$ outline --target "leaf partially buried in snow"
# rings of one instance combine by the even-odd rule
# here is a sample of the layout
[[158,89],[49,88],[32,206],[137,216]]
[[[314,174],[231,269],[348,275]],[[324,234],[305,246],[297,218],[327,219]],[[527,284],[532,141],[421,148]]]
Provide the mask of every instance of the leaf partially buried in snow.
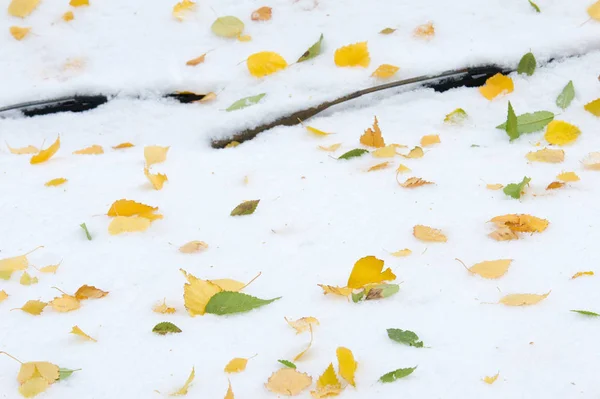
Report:
[[499,373],[495,374],[497,375],[491,376],[487,376],[483,378],[483,381],[486,383],[491,385],[492,384],[498,379],[499,375]]
[[251,75],[257,77],[263,77],[274,73],[287,67],[287,62],[282,56],[274,52],[263,51],[250,55],[247,59],[247,67]]
[[[536,132],[541,130],[547,125],[554,119],[554,113],[547,111],[538,111],[533,113],[527,113],[517,116],[517,131],[519,134]],[[506,123],[497,126],[496,128],[506,130]]]
[[217,293],[211,297],[206,306],[206,313],[219,315],[223,315],[247,312],[254,309],[267,305],[281,298],[279,297],[266,300],[238,292],[229,292],[225,291]]
[[248,362],[248,358],[234,358],[225,366],[224,371],[228,373],[232,373],[244,371],[246,368]]
[[444,121],[445,123],[449,124],[458,125],[463,123],[468,117],[467,113],[461,108],[458,108],[453,111],[445,116]]
[[70,333],[81,337],[86,340],[93,341],[91,342],[96,342],[98,341],[87,334],[77,326],[73,326],[71,331],[70,332]]
[[108,210],[107,215],[111,217],[123,216],[146,215],[155,211],[159,208],[146,205],[132,200],[122,199],[114,202]]
[[600,152],[591,152],[582,160],[583,166],[584,164],[585,169],[592,170],[600,170]]
[[432,22],[429,22],[418,26],[414,29],[413,34],[416,37],[424,39],[431,39],[435,34],[435,28]]
[[147,167],[145,168],[144,169],[144,173],[146,177],[149,181],[155,190],[161,190],[164,184],[168,179],[166,175],[164,174],[159,173],[155,174],[152,174]]
[[297,395],[312,385],[312,379],[309,375],[300,372],[293,368],[282,368],[272,374],[265,385],[268,390],[274,393],[289,396],[293,396]]
[[319,40],[316,42],[305,52],[303,54],[297,61],[298,62],[302,62],[313,58],[320,54],[323,40],[323,34],[321,34]]
[[548,124],[544,137],[550,144],[562,146],[563,145],[569,144],[575,141],[581,133],[580,129],[576,126],[563,121],[554,120]]
[[164,162],[166,160],[167,154],[170,148],[169,146],[164,147],[162,146],[145,146],[144,149],[144,155],[147,169],[151,166],[151,165]]
[[134,215],[136,216],[118,216],[112,219],[112,220],[108,227],[108,230],[111,235],[116,235],[124,233],[138,232],[142,232],[148,229],[151,224],[151,220],[140,216]]
[[362,149],[354,149],[345,153],[339,157],[338,158],[338,159],[347,160],[352,158],[359,157],[369,152],[368,150]]
[[0,302],[1,302],[7,299],[9,295],[4,290],[0,290]]
[[153,327],[152,332],[153,332],[160,335],[165,335],[171,333],[181,333],[182,331],[181,329],[174,324],[170,322],[160,322]]
[[418,239],[427,242],[447,242],[447,237],[443,234],[441,230],[422,225],[415,225],[413,228],[413,235]]
[[507,76],[502,75],[501,73],[497,73],[497,74],[487,79],[484,86],[479,87],[480,92],[486,99],[491,100],[498,96],[502,94],[511,93],[514,89],[514,84],[511,78]]
[[552,149],[544,148],[546,149],[539,150],[534,152],[530,152],[526,154],[526,158],[530,161],[535,162],[556,163],[560,163],[564,161],[565,154],[564,150]]
[[408,256],[412,254],[412,251],[409,249],[405,249],[397,251],[391,253],[392,256],[399,257],[403,257]]
[[250,215],[254,213],[260,201],[261,200],[248,200],[250,201],[245,201],[240,204],[233,209],[230,214],[230,216],[235,216]]
[[375,150],[371,153],[374,157],[379,158],[391,158],[397,155],[396,148],[398,148],[394,145],[388,145],[383,147],[382,147]]
[[388,28],[390,27],[386,28],[385,28],[380,31],[379,34],[388,35],[393,33],[398,29]]
[[336,50],[334,56],[335,64],[339,67],[351,67],[358,66],[367,68],[370,62],[370,57],[368,49],[367,42],[361,42],[342,47]]
[[25,271],[21,277],[20,280],[20,284],[26,286],[28,286],[39,283],[38,282],[38,278],[36,277],[31,277],[27,271]]
[[387,333],[389,338],[394,341],[407,345],[419,348],[422,348],[424,345],[422,341],[420,341],[418,335],[410,330],[406,330],[390,328],[391,329],[387,329]]
[[101,145],[93,145],[80,150],[78,150],[73,152],[73,154],[78,155],[97,155],[105,153]]
[[556,176],[557,179],[562,181],[565,182],[572,182],[579,181],[580,179],[578,175],[576,173],[572,172],[563,172]]
[[584,109],[589,112],[596,116],[600,116],[600,98],[585,104]]
[[556,100],[556,105],[562,109],[566,109],[571,103],[575,96],[575,89],[572,81],[569,81],[567,85],[563,89],[559,95]]
[[32,29],[28,27],[24,27],[12,26],[9,29],[10,34],[17,40],[19,41],[26,37]]
[[520,199],[521,195],[525,194],[524,193],[525,188],[529,183],[532,179],[528,177],[524,177],[522,181],[519,183],[513,183],[509,184],[504,187],[503,192],[507,195],[515,199]]
[[335,151],[341,147],[342,143],[337,143],[327,146],[318,146],[318,148],[324,151],[330,152],[334,152]]
[[533,75],[535,71],[537,65],[535,57],[533,53],[529,52],[522,57],[518,65],[517,72],[520,74],[525,74],[529,76]]
[[411,374],[416,370],[417,366],[410,368],[403,368],[387,373],[380,377],[379,381],[383,383],[389,383],[405,377]]
[[299,334],[303,332],[308,331],[312,328],[312,325],[319,325],[319,320],[314,317],[303,317],[296,320],[288,320],[286,317],[285,320],[291,327],[295,329],[297,334]]
[[162,303],[157,305],[153,307],[153,311],[156,313],[165,314],[172,314],[176,312],[176,309],[171,307],[167,306],[165,298]]
[[24,18],[31,14],[37,7],[39,3],[39,0],[11,0],[11,1],[8,7],[8,13],[12,16],[17,17]]
[[202,241],[190,241],[179,248],[180,252],[188,254],[195,253],[202,251],[208,248],[208,244]]
[[214,34],[221,37],[234,38],[241,34],[244,29],[244,23],[238,18],[234,16],[226,16],[217,18],[211,26],[211,29]]
[[392,165],[391,164],[389,161],[385,161],[387,162],[383,162],[370,167],[367,171],[368,172],[370,172],[385,169]]
[[323,289],[324,296],[325,295],[330,294],[342,296],[346,297],[352,293],[352,288],[346,287],[340,287],[327,285],[319,284],[317,285]]
[[527,306],[536,304],[545,299],[550,293],[550,292],[541,295],[539,294],[512,294],[504,296],[500,299],[499,303],[509,306]]
[[317,381],[316,387],[316,391],[311,391],[311,395],[315,398],[323,398],[331,396],[336,396],[342,391],[342,387],[340,382],[337,377],[332,364],[330,364]]
[[317,136],[323,137],[332,134],[332,133],[325,132],[323,131],[310,126],[305,126],[306,129],[310,132]]
[[371,75],[371,77],[382,78],[382,79],[389,78],[395,75],[399,69],[399,67],[393,65],[387,64],[381,64]]
[[501,260],[488,261],[484,261],[476,264],[469,268],[468,267],[468,271],[475,274],[488,279],[496,279],[503,276],[508,270],[513,259],[499,259]]
[[375,300],[385,298],[393,295],[399,292],[399,285],[395,284],[380,284],[376,285],[370,285],[365,288],[366,295],[364,299],[367,300]]
[[191,372],[188,378],[183,386],[178,390],[170,395],[171,396],[180,396],[187,395],[189,389],[195,377],[195,368],[193,367]]
[[423,149],[421,147],[417,146],[410,150],[409,153],[406,155],[402,155],[406,158],[412,159],[419,158],[423,157],[424,155]]
[[587,12],[590,17],[591,18],[595,20],[600,21],[600,1],[597,1],[591,5],[587,8]]
[[189,66],[196,66],[202,63],[204,63],[206,55],[206,53],[205,53],[200,56],[192,59],[186,62],[186,65]]
[[347,286],[350,288],[361,288],[369,284],[378,283],[385,281],[391,281],[397,278],[390,268],[383,270],[384,265],[384,261],[373,256],[368,256],[360,259],[355,263],[348,280]]
[[382,133],[379,127],[377,118],[375,115],[374,122],[372,127],[366,129],[363,134],[360,138],[360,143],[367,146],[378,148],[385,147],[385,142],[382,136]]
[[313,335],[312,325],[309,325],[310,336],[310,340],[308,344],[305,349],[298,353],[293,359],[293,361],[297,361],[301,359],[308,351],[311,347],[314,339],[314,333]]
[[336,355],[338,360],[339,368],[338,370],[341,377],[345,380],[351,385],[355,387],[356,386],[355,379],[355,373],[357,369],[358,365],[351,350],[347,348],[343,347],[338,347],[336,351]]
[[6,144],[11,154],[19,155],[34,154],[38,153],[39,151],[40,150],[36,147],[31,145],[25,147],[19,148],[12,148],[8,143]]
[[246,97],[236,101],[227,108],[226,111],[229,112],[245,108],[249,106],[257,104],[266,94],[267,93],[263,93],[253,96]]
[[32,156],[30,160],[30,164],[37,164],[42,163],[47,161],[59,150],[60,146],[60,137],[58,137],[55,142],[46,149],[42,150],[38,153]]
[[571,312],[573,312],[581,314],[587,316],[596,317],[600,317],[600,314],[591,311],[581,310],[571,310]]

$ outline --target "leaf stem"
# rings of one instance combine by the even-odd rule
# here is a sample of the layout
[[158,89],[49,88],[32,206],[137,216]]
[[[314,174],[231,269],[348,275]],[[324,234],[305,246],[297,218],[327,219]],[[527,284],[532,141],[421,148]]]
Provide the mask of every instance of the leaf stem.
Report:
[[22,364],[24,363],[20,361],[20,360],[6,352],[2,351],[0,351],[0,354],[4,354],[9,357],[18,362],[21,364]]

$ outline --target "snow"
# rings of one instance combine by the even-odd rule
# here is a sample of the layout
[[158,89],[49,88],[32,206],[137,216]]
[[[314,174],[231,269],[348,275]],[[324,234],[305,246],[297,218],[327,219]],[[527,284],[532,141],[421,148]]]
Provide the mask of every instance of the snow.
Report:
[[[25,288],[15,278],[0,285],[11,296],[0,304],[0,349],[24,360],[45,360],[81,371],[48,389],[41,399],[161,397],[180,388],[194,365],[197,377],[187,397],[223,398],[229,377],[237,398],[276,398],[262,385],[278,367],[277,359],[290,359],[307,346],[309,335],[296,335],[283,318],[313,316],[320,320],[313,346],[297,367],[317,378],[334,359],[337,346],[350,347],[358,361],[357,388],[347,387],[341,398],[596,398],[600,392],[597,384],[598,322],[568,311],[574,309],[600,310],[596,276],[569,280],[576,271],[595,270],[600,174],[583,169],[580,161],[588,152],[600,150],[597,118],[584,110],[582,105],[598,97],[600,52],[547,65],[530,77],[513,74],[515,92],[488,102],[476,89],[457,89],[442,94],[427,90],[377,94],[340,106],[310,120],[309,125],[337,134],[321,139],[309,135],[301,126],[276,128],[234,149],[211,150],[208,140],[378,82],[368,76],[381,62],[399,65],[399,79],[485,62],[515,64],[530,48],[539,59],[594,49],[599,23],[586,22],[588,1],[538,0],[542,13],[537,15],[526,1],[464,0],[451,5],[437,0],[368,2],[319,0],[281,1],[199,1],[196,12],[181,24],[170,15],[173,2],[91,1],[91,7],[75,9],[75,20],[66,25],[59,17],[70,7],[47,0],[24,22],[2,14],[3,25],[33,26],[32,35],[17,43],[6,31],[0,39],[1,105],[77,92],[120,92],[120,97],[89,113],[0,119],[0,138],[14,147],[49,144],[60,134],[62,147],[48,164],[30,165],[28,156],[11,155],[4,146],[0,151],[0,258],[15,256],[45,245],[29,257],[37,268],[62,261],[56,276],[37,273],[40,283]],[[204,279],[229,278],[247,282],[261,271],[263,275],[243,291],[262,298],[284,297],[251,313],[226,317],[208,315],[190,318],[183,306],[183,278],[180,268]],[[496,126],[505,120],[508,99],[518,114],[546,109],[581,128],[582,136],[566,149],[566,161],[560,165],[527,163],[525,153],[542,148],[543,132],[529,134],[512,143]],[[355,261],[370,254],[385,260],[403,284],[394,297],[357,304],[322,294],[317,284],[344,285]],[[426,149],[423,159],[395,158],[393,169],[367,173],[366,169],[382,161],[369,155],[348,162],[334,158],[359,145],[358,138],[377,116],[386,141],[414,147],[425,134],[440,134],[441,144]],[[164,217],[143,233],[109,236],[106,212],[112,202],[123,197],[159,207]],[[72,293],[83,284],[95,285],[111,294],[64,315],[48,310],[38,317],[13,310],[31,299],[49,300],[59,294],[53,286]],[[324,33],[324,55],[262,79],[250,77],[242,60],[260,50],[278,51],[291,63],[319,38]],[[550,220],[549,230],[508,243],[488,239],[491,217],[510,213],[527,213]],[[336,68],[332,60],[336,47],[368,39],[372,60],[368,69]],[[143,175],[143,146],[170,145],[167,161],[152,168],[170,177],[162,191],[153,190]],[[245,43],[216,38],[208,28],[217,15],[240,16],[253,40]],[[507,274],[497,281],[469,275],[455,258],[469,265],[485,260],[515,259]],[[157,99],[160,94],[183,89],[219,93],[215,103],[185,105]],[[17,363],[5,357],[0,362],[0,398],[18,398]],[[548,293],[549,297],[533,307],[515,308],[494,304],[505,293]],[[519,182],[525,175],[532,178],[531,187],[520,201],[486,189],[485,184]],[[386,338],[387,327],[414,330],[429,348],[419,349],[400,345]],[[448,235],[448,243],[425,244],[411,236],[415,223],[440,228]],[[394,170],[400,162],[413,170],[399,178],[418,176],[437,184],[410,190],[397,186]],[[261,104],[229,114],[223,110],[238,98],[267,92]],[[575,171],[582,180],[550,193],[543,190],[562,171]],[[566,111],[556,108],[555,99],[569,79],[573,80],[577,97]],[[375,382],[387,371],[419,365],[413,375],[389,385]],[[229,217],[229,213],[241,200],[262,199],[254,216]],[[230,359],[255,355],[243,373],[227,376],[222,370]],[[444,126],[443,117],[459,106],[470,114],[466,126]],[[413,27],[432,20],[437,36],[428,42],[411,37]],[[211,247],[201,254],[183,255],[176,248],[191,240],[204,240]],[[184,333],[163,337],[150,331],[160,321],[173,321]],[[273,21],[257,23],[250,20],[251,11],[265,4],[273,7]],[[94,144],[102,145],[107,153],[97,156],[75,156],[71,152]],[[150,309],[163,298],[178,311],[173,315],[158,315]],[[83,342],[68,333],[75,324],[99,342]],[[66,59],[85,59],[82,70],[61,71]],[[185,62],[211,49],[204,64],[191,68]],[[43,184],[56,176],[68,178],[66,185],[50,189]],[[344,144],[333,156],[316,148],[339,142]],[[388,252],[410,247],[413,255],[396,259]],[[136,147],[117,151],[109,148],[127,140]],[[94,239],[89,242],[78,225],[85,221]],[[376,33],[387,26],[399,29],[388,37]],[[501,371],[494,386],[480,380]]]

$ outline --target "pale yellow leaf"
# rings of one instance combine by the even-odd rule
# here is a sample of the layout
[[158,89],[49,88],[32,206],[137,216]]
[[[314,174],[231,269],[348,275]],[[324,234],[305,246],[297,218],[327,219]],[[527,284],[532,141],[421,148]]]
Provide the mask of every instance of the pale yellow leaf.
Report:
[[47,187],[53,187],[61,185],[67,182],[68,180],[64,178],[56,178],[49,181],[44,184]]
[[424,153],[422,148],[418,146],[417,146],[410,150],[410,152],[406,155],[402,155],[406,158],[413,159],[420,158],[424,156]]
[[571,278],[571,279],[575,279],[584,276],[593,276],[594,274],[594,272],[592,271],[584,271],[582,272],[578,272],[574,274]]
[[288,65],[285,59],[277,53],[273,52],[263,51],[250,55],[247,60],[247,67],[251,75],[257,77],[263,77],[274,73],[280,70],[285,69]]
[[487,79],[484,86],[479,87],[480,92],[486,99],[491,100],[498,96],[502,94],[510,93],[514,91],[514,84],[511,78],[507,76],[502,75],[501,73],[497,73],[497,74]]
[[194,240],[196,241],[191,241],[185,244],[179,248],[180,252],[188,254],[195,253],[206,250],[209,247],[207,243],[200,241]]
[[151,220],[144,217],[135,215],[136,216],[118,216],[113,218],[108,226],[108,230],[111,235],[116,235],[124,233],[135,232],[142,232],[148,229],[151,224]]
[[393,157],[397,155],[396,150],[396,146],[392,145],[388,145],[377,149],[370,153],[375,157],[378,158],[389,158]]
[[116,150],[121,149],[129,148],[134,147],[134,144],[133,144],[129,142],[125,142],[123,143],[122,143],[112,147],[112,148]]
[[563,150],[553,149],[549,149],[545,148],[534,152],[530,152],[526,154],[526,158],[530,161],[535,162],[560,163],[564,161],[564,156],[565,154]]
[[176,312],[176,308],[168,307],[166,304],[166,299],[163,299],[163,302],[153,307],[153,312],[163,314],[172,314]]
[[31,277],[27,271],[24,271],[20,279],[20,284],[26,286],[28,286],[39,283],[38,282],[38,278],[36,277]]
[[346,297],[352,293],[352,288],[346,287],[341,287],[326,285],[320,284],[316,284],[319,286],[323,289],[325,295],[330,294],[342,296]]
[[79,300],[94,299],[98,299],[104,297],[110,293],[105,291],[104,291],[93,286],[86,285],[82,285],[75,293],[75,297]]
[[217,285],[221,290],[226,291],[233,292],[237,292],[239,291],[246,286],[246,284],[232,279],[218,279],[214,280],[207,280],[213,284]]
[[265,386],[270,391],[274,393],[289,396],[293,396],[297,395],[312,385],[312,378],[308,375],[291,368],[281,368],[272,374]]
[[17,40],[19,41],[26,37],[32,29],[29,27],[25,27],[11,26],[9,29],[10,34]]
[[45,380],[48,384],[54,383],[59,377],[59,367],[49,362],[41,361],[36,361],[32,362],[28,362],[22,363],[19,372],[17,376],[17,380],[20,384],[24,384],[29,380],[33,378],[41,378]]
[[59,264],[51,265],[46,266],[39,269],[40,272],[45,273],[53,273],[55,274],[60,265],[60,262]]
[[217,97],[217,94],[213,92],[208,92],[210,93],[205,94],[203,98],[199,100],[200,103],[204,103],[209,102],[213,100]]
[[370,167],[367,171],[368,172],[370,172],[385,169],[392,165],[391,164],[389,161],[385,161],[387,162],[380,163]]
[[432,182],[430,182],[417,177],[412,177],[407,179],[404,183],[399,183],[399,185],[405,188],[416,188],[425,185],[435,184]]
[[314,317],[303,317],[294,321],[295,320],[289,320],[284,317],[285,320],[291,327],[295,329],[297,334],[307,331],[311,330],[312,326],[320,324],[318,320]]
[[384,78],[389,78],[395,75],[399,69],[399,67],[393,65],[387,64],[381,64],[371,75],[371,77],[381,78],[386,79]]
[[168,179],[166,175],[164,174],[159,173],[155,174],[150,173],[148,167],[144,167],[144,173],[147,178],[148,179],[155,190],[161,190],[164,184]]
[[187,394],[191,384],[193,381],[195,377],[195,368],[193,367],[191,372],[188,378],[183,386],[178,390],[170,395],[171,396],[182,396]]
[[223,291],[220,287],[212,282],[200,279],[182,270],[188,281],[184,286],[184,303],[186,308],[191,316],[204,315],[206,306],[210,299],[217,293]]
[[0,293],[0,302],[1,302],[7,299],[9,295],[5,292],[7,291],[1,290]]
[[503,188],[504,186],[501,184],[487,184],[486,187],[487,189],[492,190],[498,190]]
[[47,303],[37,300],[28,300],[23,307],[19,309],[21,310],[32,315],[40,315],[43,311],[46,306],[47,306]]
[[333,133],[323,132],[325,131],[323,131],[310,126],[305,126],[306,129],[310,132],[317,136],[323,137],[329,135]]
[[81,337],[85,339],[90,341],[97,342],[97,340],[93,338],[80,329],[78,326],[73,326],[71,331],[70,333]]
[[157,163],[161,163],[165,161],[167,156],[167,153],[170,147],[169,146],[165,147],[159,146],[146,146],[144,149],[144,154],[146,165],[148,168],[152,165]]
[[591,18],[595,20],[600,21],[600,1],[597,1],[591,5],[587,8],[587,12],[590,17]]
[[508,214],[506,215],[498,216],[491,219],[490,222],[495,223],[499,227],[507,227],[513,231],[518,232],[527,232],[531,233],[536,232],[543,232],[547,228],[549,224],[548,220],[539,218],[526,214]]
[[483,381],[488,384],[492,384],[498,379],[499,375],[499,373],[495,374],[497,375],[491,376],[487,376],[483,378]]
[[68,11],[63,14],[62,19],[66,22],[68,22],[74,19],[74,13],[72,11]]
[[587,155],[582,161],[583,164],[586,169],[593,170],[600,170],[600,152],[592,152]]
[[342,143],[337,143],[327,146],[319,146],[318,148],[324,151],[330,152],[334,152],[335,151],[341,147]]
[[47,161],[59,150],[60,146],[60,137],[58,137],[56,141],[50,146],[44,150],[40,150],[40,152],[32,156],[30,160],[30,164],[37,164],[42,163]]
[[572,182],[579,181],[580,179],[578,175],[574,172],[563,172],[555,177],[559,180],[560,180],[564,182]]
[[513,231],[510,228],[506,227],[500,227],[495,230],[496,231],[491,232],[488,236],[497,241],[503,241],[514,240],[519,239],[519,236]]
[[57,297],[48,303],[55,311],[63,313],[69,312],[80,308],[80,300],[74,296],[69,295],[64,293],[61,297]]
[[314,339],[312,326],[313,325],[309,324],[310,338],[310,340],[307,347],[302,351],[296,355],[293,359],[293,361],[297,361],[301,359],[307,352],[311,347],[313,342],[313,337]]
[[370,63],[370,57],[367,42],[361,42],[341,47],[336,50],[334,56],[334,62],[339,67],[349,67],[358,66],[367,68]]
[[574,142],[581,133],[580,129],[576,126],[563,121],[557,120],[552,120],[547,126],[546,131],[544,137],[550,144],[562,146]]
[[423,147],[430,146],[432,145],[441,143],[439,136],[440,135],[426,135],[422,137],[420,141],[420,145]]
[[236,37],[238,41],[243,42],[248,42],[252,40],[252,37],[250,35],[246,35],[240,34]]
[[31,154],[35,154],[39,152],[39,149],[34,146],[30,145],[26,147],[18,148],[13,148],[12,149],[8,143],[6,144],[9,150],[12,154],[20,155]]
[[428,23],[420,25],[414,30],[413,35],[420,38],[427,39],[431,39],[435,34],[435,28],[432,22],[428,22]]
[[180,21],[183,21],[185,14],[194,10],[196,3],[192,1],[188,0],[183,0],[183,1],[176,3],[173,8],[172,13],[173,17]]
[[403,164],[400,164],[396,170],[397,174],[410,172],[412,170]]
[[39,3],[39,0],[11,0],[11,1],[8,7],[8,13],[12,16],[17,17],[24,18],[32,13],[37,7]]
[[399,250],[391,253],[392,256],[399,257],[404,257],[408,256],[412,254],[412,252],[411,250],[406,248],[406,249]]
[[80,155],[97,155],[105,153],[101,145],[93,145],[80,150],[78,150],[73,152],[73,154]]
[[508,270],[513,259],[502,259],[500,260],[488,261],[484,261],[476,264],[467,270],[475,274],[488,279],[495,279],[503,276]]
[[384,147],[385,143],[383,138],[382,133],[379,127],[377,118],[375,115],[374,122],[372,128],[367,128],[364,132],[360,139],[360,143],[367,146],[378,148]]
[[206,53],[205,53],[200,56],[192,59],[186,62],[186,65],[191,66],[195,66],[205,62]]
[[245,370],[248,362],[248,358],[234,358],[225,366],[224,371],[228,373],[233,373],[240,372]]
[[447,238],[442,232],[441,230],[422,225],[416,225],[413,229],[413,234],[417,239],[428,242],[447,242]]
[[316,385],[316,391],[311,391],[311,396],[318,399],[327,397],[336,396],[341,392],[342,388],[341,384],[336,375],[332,364],[331,363],[319,378]]
[[512,294],[504,296],[500,299],[499,303],[509,306],[527,306],[536,304],[545,299],[551,292],[544,294]]
[[35,377],[29,379],[19,386],[19,391],[23,397],[28,398],[32,398],[45,391],[51,384],[45,379],[41,377]]
[[339,367],[339,373],[342,378],[348,382],[351,386],[356,386],[355,381],[355,373],[358,365],[351,350],[347,348],[343,347],[338,347],[336,351]]

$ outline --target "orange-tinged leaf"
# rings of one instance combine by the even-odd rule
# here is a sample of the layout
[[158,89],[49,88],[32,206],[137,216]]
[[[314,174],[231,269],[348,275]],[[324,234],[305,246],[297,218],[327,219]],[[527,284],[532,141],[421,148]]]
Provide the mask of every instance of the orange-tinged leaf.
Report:
[[53,187],[61,185],[67,182],[68,180],[64,178],[56,178],[49,181],[44,184],[47,187]]
[[159,208],[147,205],[130,200],[125,199],[121,199],[114,202],[108,210],[107,215],[112,217],[121,216],[132,216],[155,212]]
[[68,11],[63,14],[62,19],[66,22],[68,22],[74,19],[74,13],[72,11]]
[[310,340],[307,347],[302,351],[295,356],[293,360],[293,361],[297,361],[301,359],[307,352],[311,347],[313,342],[314,335],[313,334],[312,325],[309,324],[310,338]]
[[285,321],[293,328],[295,329],[297,334],[299,334],[303,332],[308,331],[312,329],[312,325],[320,325],[319,320],[314,317],[303,317],[299,319],[295,320],[289,320],[284,317]]
[[146,230],[150,227],[152,221],[147,218],[140,216],[137,215],[133,216],[118,216],[113,218],[108,226],[108,230],[109,234],[113,235],[117,235],[125,233],[138,232],[142,232]]
[[412,252],[410,249],[406,248],[407,249],[404,249],[390,253],[392,256],[399,257],[403,257],[408,256],[412,254]]
[[360,259],[356,262],[352,270],[347,283],[348,288],[361,288],[369,284],[395,280],[396,277],[389,267],[384,271],[382,271],[384,266],[384,261],[373,256],[368,256]]
[[152,165],[157,163],[161,163],[165,161],[167,156],[167,153],[170,147],[169,146],[165,147],[159,146],[146,146],[144,149],[144,154],[146,165],[146,167],[150,167]]
[[425,39],[431,39],[435,34],[435,28],[432,22],[428,22],[428,23],[420,25],[416,28],[415,27],[414,33],[413,31],[414,36]]
[[417,146],[410,150],[410,152],[406,155],[402,155],[406,158],[412,159],[421,158],[424,156],[424,153],[422,148],[418,146]]
[[323,131],[310,126],[305,126],[306,129],[310,132],[318,136],[322,136],[320,137],[326,136],[332,134],[332,133],[325,132]]
[[7,146],[9,150],[12,154],[20,155],[31,154],[35,154],[39,152],[39,148],[38,150],[35,146],[30,145],[26,147],[18,148],[11,148],[7,142]]
[[440,135],[426,135],[421,138],[420,145],[423,147],[441,143],[439,136]]
[[592,271],[584,271],[582,272],[578,272],[574,274],[571,278],[571,279],[575,279],[584,276],[593,276],[594,274],[594,272]]
[[497,74],[487,79],[484,86],[479,87],[480,92],[486,99],[491,100],[498,96],[502,94],[514,92],[514,84],[511,78],[507,76],[502,75],[501,73],[497,73]]
[[495,374],[497,375],[491,376],[487,376],[483,378],[483,381],[488,384],[492,384],[498,379],[499,375],[499,373]]
[[337,377],[332,364],[331,363],[319,378],[316,385],[316,391],[311,391],[311,395],[315,398],[323,398],[333,396],[337,396],[341,392],[342,388],[341,384]]
[[308,375],[291,368],[281,368],[272,374],[265,386],[270,391],[274,393],[289,396],[293,396],[297,395],[312,385],[312,378]]
[[486,187],[487,189],[492,190],[498,190],[503,188],[504,186],[501,184],[487,184]]
[[186,65],[191,66],[195,66],[205,62],[206,53],[205,53],[200,56],[192,59],[186,62]]
[[367,68],[370,62],[370,57],[367,42],[361,42],[341,47],[335,51],[334,58],[335,64],[339,67],[351,67],[358,66]]
[[377,118],[375,115],[373,126],[372,128],[367,128],[363,134],[360,138],[360,143],[367,146],[378,148],[384,147],[385,143],[383,138],[382,133],[379,127]]
[[129,148],[134,147],[134,144],[133,144],[129,142],[124,142],[112,147],[112,148],[116,150],[121,149]]
[[184,303],[189,314],[193,317],[197,315],[204,315],[206,306],[211,297],[223,290],[217,285],[208,281],[200,279],[182,270],[188,281],[184,286]]
[[73,326],[71,331],[70,332],[70,333],[81,337],[85,339],[93,342],[97,342],[97,340],[93,338],[84,332],[81,328],[76,325],[77,326]]
[[7,299],[9,295],[4,290],[0,290],[0,302],[1,302]]
[[327,146],[319,146],[318,148],[324,151],[330,152],[334,152],[335,151],[341,147],[342,143],[337,143]]
[[447,238],[442,232],[441,230],[422,225],[416,225],[413,229],[413,234],[417,239],[428,242],[447,242]]
[[69,312],[80,308],[80,300],[74,296],[69,295],[64,293],[61,297],[57,297],[48,303],[55,311],[63,313]]
[[495,279],[503,276],[508,270],[513,259],[499,259],[501,260],[488,261],[484,261],[476,264],[469,268],[469,272],[473,273],[485,278],[490,279]]
[[569,144],[575,141],[581,133],[580,129],[576,126],[563,121],[558,120],[554,120],[548,124],[546,130],[544,137],[550,144],[562,146],[563,145]]
[[166,175],[164,174],[159,173],[155,174],[150,173],[149,169],[146,166],[144,169],[144,173],[147,178],[150,182],[156,191],[157,190],[161,190],[164,184],[168,179]]
[[188,378],[183,386],[178,390],[170,395],[171,396],[183,396],[187,394],[190,387],[195,377],[195,368],[193,367],[191,372]]
[[393,65],[387,64],[381,64],[371,75],[371,77],[382,78],[389,78],[395,75],[399,69],[399,67]]
[[564,182],[572,182],[579,181],[580,179],[578,175],[574,172],[563,172],[555,177],[559,180],[560,180]]
[[11,1],[8,7],[8,13],[12,16],[17,17],[24,18],[32,13],[39,4],[39,0],[11,0]]
[[74,7],[87,6],[89,6],[89,0],[70,0],[69,4]]
[[254,21],[263,21],[270,20],[272,16],[272,9],[271,7],[263,6],[251,13],[251,19]]
[[176,308],[168,307],[166,304],[166,299],[164,299],[162,303],[157,305],[153,307],[153,312],[163,314],[172,314],[176,312]]
[[191,11],[195,8],[196,3],[192,1],[188,0],[183,0],[183,1],[176,3],[173,8],[172,13],[173,17],[180,21],[183,21],[185,14]]
[[586,104],[584,107],[585,110],[591,113],[596,116],[600,116],[600,98]]
[[109,292],[104,291],[95,287],[96,286],[83,285],[75,292],[75,297],[80,300],[93,299],[98,299],[103,297],[109,294]]
[[11,26],[9,29],[10,34],[17,40],[19,41],[21,40],[28,35],[31,30],[31,28],[29,27],[25,27]]
[[44,309],[47,305],[47,303],[37,300],[29,300],[19,309],[27,313],[34,315],[40,315],[43,311]]
[[38,153],[32,156],[30,160],[30,164],[37,164],[42,163],[47,161],[57,152],[60,147],[60,137],[58,137],[54,143],[46,149],[42,150]]
[[339,373],[341,377],[345,380],[351,385],[355,387],[355,373],[358,365],[351,350],[347,348],[343,347],[338,347],[336,351],[339,367]]
[[263,51],[264,52],[255,53],[248,57],[247,62],[247,67],[251,75],[257,77],[261,77],[269,75],[286,68],[288,64],[282,56],[274,52]]
[[393,157],[397,155],[396,150],[397,147],[394,145],[387,145],[371,152],[372,155],[377,158],[389,158]]
[[73,152],[73,154],[78,155],[97,155],[105,153],[101,145],[93,145],[80,150],[78,150]]
[[565,184],[564,182],[554,181],[555,182],[551,182],[546,188],[546,190],[549,190],[561,188],[565,186]]
[[404,183],[399,183],[401,187],[408,188],[416,188],[424,185],[435,184],[432,182],[430,182],[417,177],[412,177],[407,179]]
[[370,172],[385,169],[391,166],[391,162],[387,161],[386,162],[380,163],[370,167],[367,171],[368,172]]
[[20,284],[26,286],[27,286],[39,283],[38,282],[38,278],[36,277],[31,277],[27,271],[24,271],[20,279]]
[[325,295],[330,294],[342,296],[346,297],[352,293],[352,288],[346,287],[341,287],[326,285],[318,284],[323,290]]
[[185,244],[179,248],[179,251],[186,254],[195,253],[202,251],[208,248],[208,244],[202,241],[196,241],[191,241]]
[[224,371],[228,373],[232,373],[244,371],[246,368],[248,362],[248,358],[234,358],[225,366]]
[[509,306],[527,306],[536,304],[545,299],[551,292],[544,294],[512,294],[504,296],[500,299],[499,303]]
[[499,227],[507,227],[513,231],[518,232],[527,232],[531,233],[536,232],[543,232],[547,227],[549,223],[547,220],[524,214],[508,214],[506,215],[498,216],[491,219],[490,222],[495,223]]

